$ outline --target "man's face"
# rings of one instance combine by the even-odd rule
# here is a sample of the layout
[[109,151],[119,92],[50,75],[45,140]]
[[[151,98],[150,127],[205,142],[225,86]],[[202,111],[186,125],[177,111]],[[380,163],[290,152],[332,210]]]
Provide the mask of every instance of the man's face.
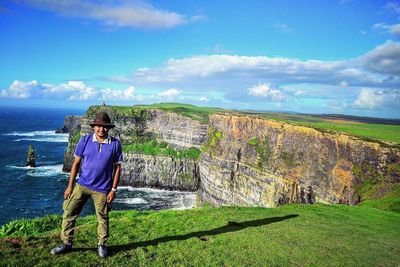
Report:
[[108,134],[109,128],[107,127],[95,125],[94,127],[94,131],[96,135],[96,137],[105,138],[109,137],[108,136]]

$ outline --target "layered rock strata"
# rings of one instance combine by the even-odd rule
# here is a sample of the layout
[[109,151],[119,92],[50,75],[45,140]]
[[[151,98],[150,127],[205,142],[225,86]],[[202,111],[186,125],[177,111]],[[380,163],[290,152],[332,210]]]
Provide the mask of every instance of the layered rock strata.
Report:
[[316,202],[353,204],[359,202],[359,197],[356,193],[357,186],[363,183],[368,177],[355,173],[352,167],[367,165],[381,173],[388,164],[400,164],[400,150],[382,147],[376,143],[366,142],[344,135],[324,133],[311,128],[286,124],[252,116],[225,114],[215,114],[210,117],[210,122],[213,132],[210,138],[207,153],[203,153],[199,164],[200,168],[200,194],[203,199],[217,205],[236,205],[273,207],[280,204],[289,203],[312,203]]
[[199,168],[197,162],[194,160],[185,159],[179,160],[169,157],[157,156],[151,156],[135,153],[124,153],[124,162],[122,166],[122,172],[120,184],[136,187],[154,187],[174,190],[191,191],[197,191],[200,181],[199,176]]

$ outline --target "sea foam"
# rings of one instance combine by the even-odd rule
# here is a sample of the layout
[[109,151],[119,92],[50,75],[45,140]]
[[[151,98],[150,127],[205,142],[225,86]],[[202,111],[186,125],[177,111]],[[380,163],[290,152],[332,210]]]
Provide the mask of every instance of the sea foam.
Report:
[[8,136],[23,137],[13,140],[18,142],[21,141],[26,141],[47,142],[68,142],[68,134],[55,133],[54,131],[34,131],[30,132],[14,132],[2,134]]

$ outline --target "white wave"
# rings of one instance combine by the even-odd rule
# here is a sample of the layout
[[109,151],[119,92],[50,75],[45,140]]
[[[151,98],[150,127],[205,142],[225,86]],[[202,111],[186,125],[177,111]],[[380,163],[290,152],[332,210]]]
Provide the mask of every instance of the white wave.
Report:
[[54,131],[34,131],[30,132],[18,132],[6,133],[2,135],[10,136],[23,137],[15,140],[14,141],[27,141],[48,142],[68,142],[68,134],[55,133]]
[[195,193],[191,193],[193,194],[182,196],[181,195],[181,199],[177,199],[173,204],[174,207],[170,209],[177,210],[182,210],[195,208],[194,207],[196,195]]
[[46,177],[53,176],[61,174],[63,174],[62,169],[63,165],[61,164],[58,165],[43,166],[39,166],[28,170],[27,174],[28,176],[37,177]]
[[[120,190],[135,191],[139,191],[147,193],[151,203],[157,202],[164,202],[167,198],[171,205],[170,209],[177,210],[190,209],[194,208],[195,199],[196,197],[196,193],[192,192],[175,191],[171,191],[159,189],[147,188],[138,188],[127,186],[121,186],[117,188]],[[126,198],[130,201],[138,201],[142,198],[134,198],[132,199]],[[134,204],[146,204],[144,203],[131,203]],[[126,202],[119,202],[122,203],[128,203]],[[172,199],[172,203],[170,202]]]
[[35,169],[34,167],[26,166],[22,166],[10,165],[5,166],[12,169],[27,169],[25,170]]
[[5,166],[12,169],[18,169],[27,170],[27,175],[33,177],[44,177],[53,176],[61,174],[69,175],[63,172],[62,173],[63,164],[58,164],[56,165],[48,165],[33,167],[25,166],[9,165]]
[[143,191],[147,193],[159,193],[163,194],[168,193],[175,194],[186,194],[190,195],[194,193],[192,192],[181,191],[173,190],[175,191],[160,189],[149,188],[141,187],[123,186],[118,186],[118,189],[132,191]]
[[126,198],[122,199],[116,199],[115,202],[129,204],[146,204],[148,203],[145,199],[141,198]]

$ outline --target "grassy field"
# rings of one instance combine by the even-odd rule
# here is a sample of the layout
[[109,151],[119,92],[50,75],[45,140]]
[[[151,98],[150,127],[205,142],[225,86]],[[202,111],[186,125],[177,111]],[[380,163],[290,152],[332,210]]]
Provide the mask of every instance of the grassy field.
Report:
[[0,229],[0,266],[183,266],[398,266],[400,259],[400,213],[375,209],[368,206],[317,205],[288,205],[270,209],[258,208],[225,207],[217,208],[203,208],[180,211],[153,211],[149,212],[127,211],[116,211],[110,213],[111,235],[108,245],[112,255],[105,259],[99,259],[96,253],[96,220],[93,215],[79,219],[76,231],[76,238],[73,252],[55,257],[50,254],[51,248],[59,244],[59,231],[60,217],[52,216],[34,220],[14,221]]
[[342,119],[335,120],[322,118],[309,115],[276,113],[256,113],[268,119],[282,122],[314,128],[321,131],[327,131],[337,133],[344,133],[349,135],[356,136],[362,139],[373,141],[383,141],[395,144],[400,144],[400,125],[381,124],[373,123],[363,123],[355,121]]
[[299,121],[293,121],[287,120],[286,122],[314,128],[322,131],[327,130],[339,133],[343,133],[359,137],[363,139],[370,140],[386,141],[400,144],[400,126],[398,125],[371,124],[367,123],[359,123],[339,122],[329,121],[321,119],[322,120],[317,122]]

